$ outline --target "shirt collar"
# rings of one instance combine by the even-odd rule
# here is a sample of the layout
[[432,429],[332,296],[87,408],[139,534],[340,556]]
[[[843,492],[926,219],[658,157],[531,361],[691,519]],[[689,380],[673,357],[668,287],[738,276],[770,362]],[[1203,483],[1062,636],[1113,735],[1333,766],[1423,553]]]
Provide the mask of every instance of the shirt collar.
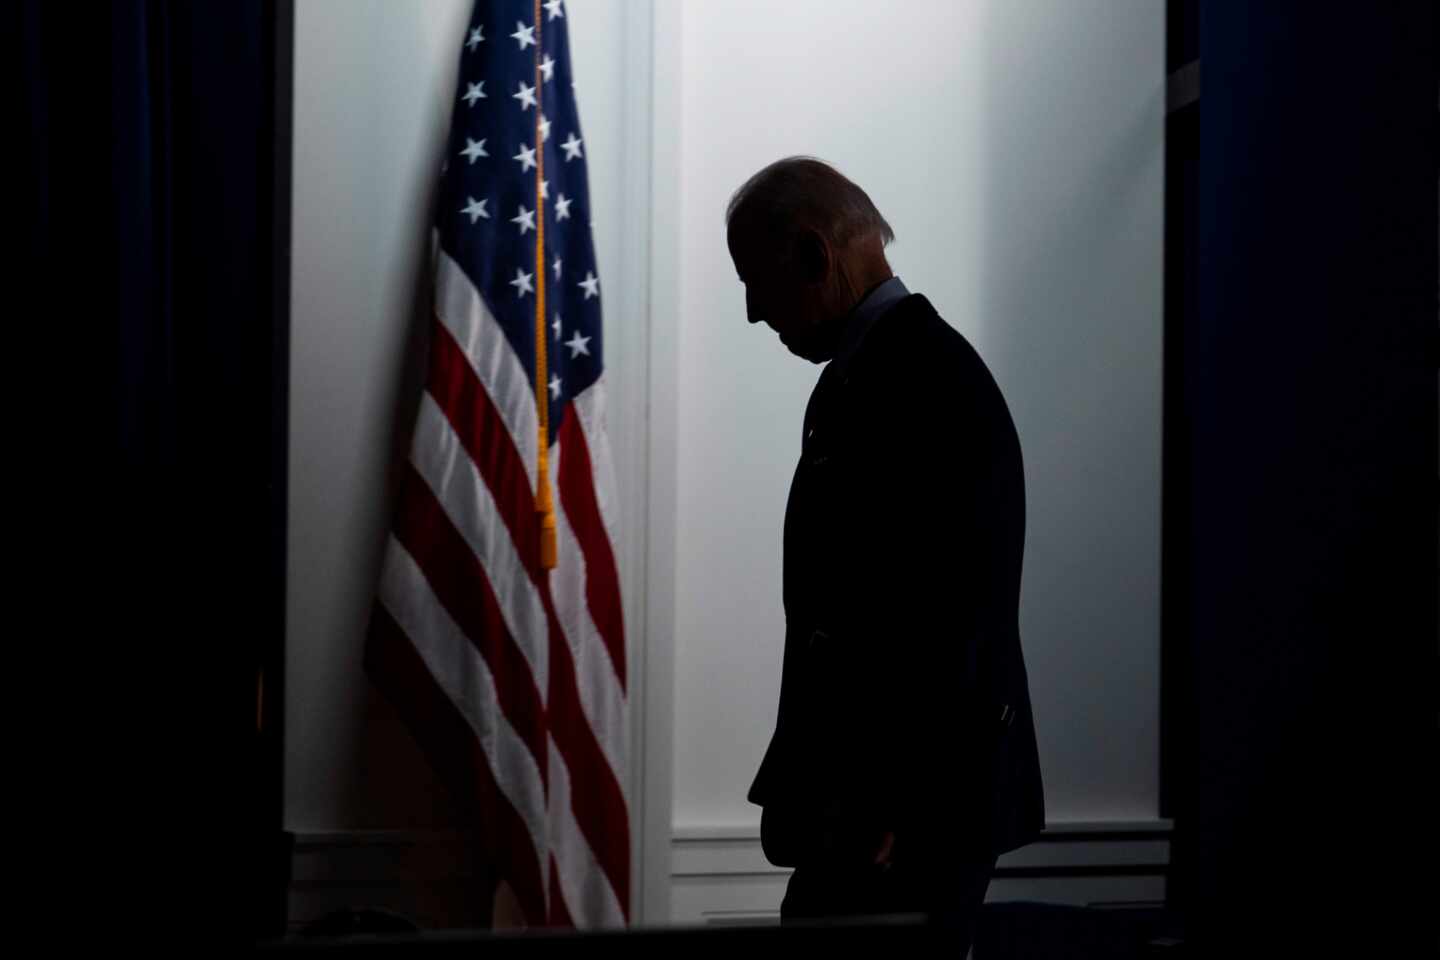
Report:
[[848,317],[844,320],[835,355],[825,372],[833,377],[844,372],[871,327],[893,304],[909,295],[909,291],[898,277],[893,276],[875,287],[854,307]]

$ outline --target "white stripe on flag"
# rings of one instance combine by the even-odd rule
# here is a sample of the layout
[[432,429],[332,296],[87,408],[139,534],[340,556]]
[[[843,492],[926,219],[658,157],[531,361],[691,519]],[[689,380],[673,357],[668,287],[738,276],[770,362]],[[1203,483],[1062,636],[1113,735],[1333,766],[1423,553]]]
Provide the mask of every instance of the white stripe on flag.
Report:
[[436,275],[436,309],[439,319],[451,332],[494,405],[524,464],[530,489],[535,489],[538,442],[538,416],[535,397],[529,377],[505,335],[467,275],[443,249],[437,246],[438,256]]
[[[557,565],[549,574],[550,589],[556,612],[574,659],[577,683],[582,709],[624,794],[629,786],[624,778],[627,737],[625,696],[620,686],[615,666],[590,612],[586,590],[584,557],[564,511],[562,498],[555,497],[557,524]],[[552,489],[558,490],[559,444],[549,458]]]
[[559,747],[552,739],[549,751],[549,815],[552,850],[557,866],[557,879],[569,913],[577,928],[619,927],[624,925],[624,913],[605,873],[583,835],[574,816],[571,780]]
[[[542,698],[548,693],[548,623],[538,590],[525,569],[487,485],[433,396],[423,394],[416,422],[412,460],[453,524],[482,564],[507,627],[529,663]],[[608,653],[589,614],[584,591],[583,559],[556,495],[554,500],[560,534],[558,568],[550,573],[552,593],[558,619],[574,660],[580,707],[625,793],[625,700]],[[552,483],[556,483],[557,458],[551,458]],[[563,578],[557,585],[556,574],[563,569]]]
[[411,460],[436,497],[448,518],[473,551],[484,571],[508,630],[526,659],[542,698],[548,689],[548,623],[540,597],[514,545],[500,511],[482,477],[438,403],[428,391],[423,395],[417,416]]
[[496,784],[509,800],[528,829],[529,837],[542,869],[547,862],[548,813],[538,765],[528,748],[500,709],[493,675],[482,656],[440,603],[419,565],[393,535],[388,542],[379,589],[380,601],[406,635],[442,691],[453,702],[477,737]]

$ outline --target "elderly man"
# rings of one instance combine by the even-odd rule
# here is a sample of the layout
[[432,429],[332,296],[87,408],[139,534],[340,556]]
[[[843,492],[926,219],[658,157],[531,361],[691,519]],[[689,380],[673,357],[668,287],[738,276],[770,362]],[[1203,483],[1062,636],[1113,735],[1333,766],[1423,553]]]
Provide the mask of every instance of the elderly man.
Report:
[[727,209],[728,246],[746,295],[748,320],[769,326],[792,353],[825,367],[809,402],[785,520],[783,594],[787,625],[777,726],[748,798],[762,807],[762,843],[771,863],[795,867],[782,908],[784,920],[880,913],[921,914],[952,928],[967,945],[998,855],[1033,840],[1044,825],[1042,783],[1017,622],[1025,521],[1023,468],[1017,433],[997,384],[971,345],[892,273],[883,250],[894,234],[864,191],[820,160],[790,157],[762,169],[735,193]]

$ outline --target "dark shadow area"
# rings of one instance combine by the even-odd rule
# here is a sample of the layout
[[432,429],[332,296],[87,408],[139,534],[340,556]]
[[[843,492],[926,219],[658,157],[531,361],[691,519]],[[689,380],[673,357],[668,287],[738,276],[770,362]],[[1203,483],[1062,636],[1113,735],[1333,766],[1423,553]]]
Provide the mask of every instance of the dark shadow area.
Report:
[[[418,952],[426,954],[507,956],[615,949],[629,956],[673,956],[675,951],[702,951],[707,955],[742,955],[745,951],[775,948],[793,950],[878,950],[902,956],[945,956],[948,952],[945,932],[907,918],[891,918],[804,925],[657,929],[584,935],[562,932],[501,935],[477,931],[407,932],[408,919],[380,911],[348,911],[329,916],[295,939],[261,945],[261,953]],[[981,916],[971,956],[975,960],[1089,960],[1187,956],[1175,917],[1160,909],[1112,910],[1039,903],[1019,902],[987,905]]]

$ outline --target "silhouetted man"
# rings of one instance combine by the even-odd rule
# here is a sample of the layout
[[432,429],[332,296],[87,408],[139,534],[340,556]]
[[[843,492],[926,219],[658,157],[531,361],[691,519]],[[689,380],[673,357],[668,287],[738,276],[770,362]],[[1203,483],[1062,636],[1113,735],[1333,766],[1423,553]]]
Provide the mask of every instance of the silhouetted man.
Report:
[[777,726],[748,798],[762,807],[762,843],[770,862],[795,868],[781,909],[784,920],[865,914],[926,914],[968,943],[998,855],[1031,841],[1044,826],[1043,793],[1017,620],[1024,537],[1024,480],[1017,433],[996,382],[970,344],[892,274],[883,250],[894,234],[864,191],[820,160],[790,157],[764,168],[736,191],[727,209],[728,246],[746,293],[748,320],[770,326],[792,353],[826,366],[809,401],[785,522],[783,594],[787,625]]

